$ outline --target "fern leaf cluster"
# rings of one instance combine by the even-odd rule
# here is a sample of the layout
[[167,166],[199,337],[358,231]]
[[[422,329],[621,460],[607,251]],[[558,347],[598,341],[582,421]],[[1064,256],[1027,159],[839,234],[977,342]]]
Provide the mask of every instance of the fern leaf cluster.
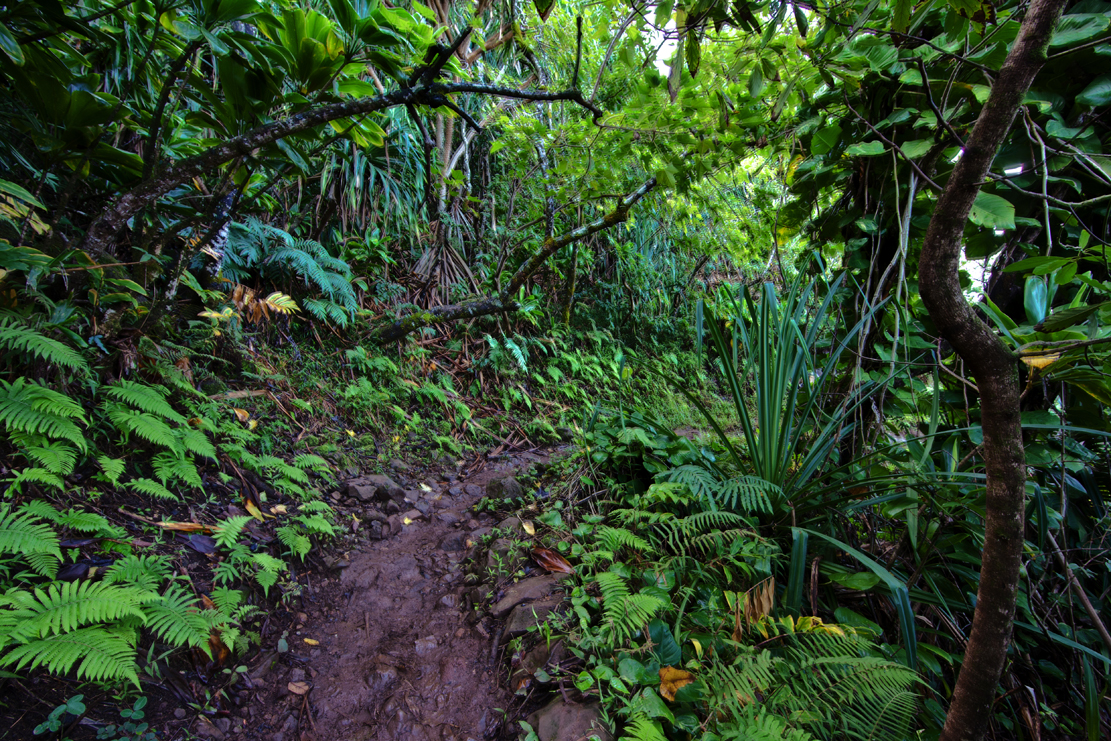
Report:
[[625,581],[620,575],[612,572],[602,572],[595,577],[603,598],[603,605],[605,616],[605,630],[618,642],[623,643],[642,631],[651,619],[667,606],[667,602],[655,596],[643,593],[631,594]]
[[45,335],[28,325],[24,318],[8,317],[0,318],[0,352],[4,352],[11,366],[27,365],[26,358],[31,357],[48,364],[60,366],[85,374],[89,373],[90,369],[87,362],[76,350],[61,342]]

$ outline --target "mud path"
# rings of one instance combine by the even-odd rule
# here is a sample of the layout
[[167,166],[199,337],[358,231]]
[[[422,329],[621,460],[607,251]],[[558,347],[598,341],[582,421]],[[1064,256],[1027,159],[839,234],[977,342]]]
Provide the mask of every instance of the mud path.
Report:
[[[547,457],[526,453],[492,464],[471,478],[444,484],[412,484],[403,501],[379,491],[364,512],[373,534],[388,530],[390,536],[368,542],[349,554],[336,588],[318,590],[316,603],[304,617],[302,630],[288,636],[291,652],[305,653],[303,638],[311,634],[320,646],[309,650],[305,661],[281,662],[264,679],[288,705],[285,717],[270,715],[270,734],[257,727],[256,735],[276,741],[477,741],[497,735],[501,719],[495,708],[508,708],[510,693],[498,685],[491,629],[469,617],[464,602],[464,561],[469,534],[494,522],[469,511],[490,480],[518,472]],[[296,694],[306,685],[311,688],[306,696]],[[384,522],[385,512],[401,509]],[[370,477],[353,481],[349,491]]]

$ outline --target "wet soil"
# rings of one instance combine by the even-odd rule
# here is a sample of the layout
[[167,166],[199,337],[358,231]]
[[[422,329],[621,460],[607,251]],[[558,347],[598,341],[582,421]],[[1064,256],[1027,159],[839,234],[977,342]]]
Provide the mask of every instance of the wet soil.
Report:
[[230,731],[269,741],[477,741],[496,737],[501,729],[501,708],[508,708],[512,696],[497,680],[494,626],[490,619],[476,621],[464,603],[464,563],[469,532],[493,524],[493,519],[472,514],[471,507],[482,495],[488,481],[518,472],[547,456],[526,452],[489,465],[478,474],[443,487],[443,494],[427,517],[404,524],[401,533],[379,541],[366,542],[359,550],[349,553],[340,577],[316,590],[315,601],[299,618],[288,638],[289,653],[265,655],[251,672],[253,683],[270,692],[269,700]]

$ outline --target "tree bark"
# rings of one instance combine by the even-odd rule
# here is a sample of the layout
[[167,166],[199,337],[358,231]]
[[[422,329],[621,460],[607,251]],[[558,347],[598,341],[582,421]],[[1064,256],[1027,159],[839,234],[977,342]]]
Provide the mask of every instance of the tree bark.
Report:
[[346,117],[369,114],[402,105],[446,106],[460,113],[448,99],[449,95],[467,93],[533,101],[552,101],[561,100],[573,102],[590,111],[595,120],[602,116],[602,111],[585,99],[579,90],[552,91],[516,89],[477,83],[434,83],[406,87],[376,96],[323,105],[262,126],[214,146],[196,155],[173,163],[120,197],[92,223],[79,247],[98,257],[105,254],[110,243],[132,217],[148,205],[182,183],[212,170],[232,160],[249,155],[252,151],[294,134]]
[[926,234],[920,261],[920,290],[924,302],[941,335],[950,342],[975,377],[981,394],[983,449],[986,473],[986,531],[973,627],[940,740],[963,741],[981,739],[991,719],[993,703],[1004,667],[1013,624],[1024,534],[1025,461],[1020,418],[1020,392],[1015,357],[966,302],[958,281],[962,236],[972,206],[995,155],[1007,135],[1026,94],[1045,61],[1048,43],[1067,0],[1032,0],[1015,41],[954,170],[939,199]]

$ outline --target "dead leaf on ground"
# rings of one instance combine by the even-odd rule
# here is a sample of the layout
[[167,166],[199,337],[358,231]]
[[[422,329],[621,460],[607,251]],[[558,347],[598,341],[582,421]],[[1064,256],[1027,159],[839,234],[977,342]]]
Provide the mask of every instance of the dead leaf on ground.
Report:
[[532,521],[526,520],[521,522],[522,527],[527,534],[531,536],[535,536],[536,532],[536,528]]
[[550,549],[541,547],[534,547],[531,552],[533,557],[539,565],[549,572],[554,573],[575,574],[574,569],[566,559],[556,552]]
[[679,689],[694,681],[694,677],[687,671],[673,667],[667,666],[661,668],[659,671],[661,681],[660,690],[660,694],[669,701],[674,701],[676,693]]
[[216,552],[216,542],[212,537],[204,534],[198,534],[194,533],[189,535],[178,535],[179,539],[183,541],[186,546],[199,553],[206,554],[211,554]]
[[303,681],[298,681],[296,682],[289,682],[287,687],[290,692],[299,695],[306,695],[311,689],[308,683]]
[[208,533],[213,531],[213,527],[194,522],[158,522],[154,524],[166,530],[176,531],[185,533],[200,532]]
[[233,408],[233,412],[237,419],[242,423],[247,423],[250,418],[250,413],[243,409],[237,408]]
[[305,644],[312,646],[318,646],[320,642],[318,640],[309,638],[304,638],[303,640]]
[[213,660],[218,666],[222,666],[227,662],[231,655],[230,651],[224,642],[217,630],[213,630],[209,636],[208,642]]
[[270,508],[270,512],[275,515],[282,514],[287,514],[287,505],[281,504],[271,507]]
[[263,513],[261,511],[258,506],[248,499],[245,503],[245,510],[258,521],[264,521]]

